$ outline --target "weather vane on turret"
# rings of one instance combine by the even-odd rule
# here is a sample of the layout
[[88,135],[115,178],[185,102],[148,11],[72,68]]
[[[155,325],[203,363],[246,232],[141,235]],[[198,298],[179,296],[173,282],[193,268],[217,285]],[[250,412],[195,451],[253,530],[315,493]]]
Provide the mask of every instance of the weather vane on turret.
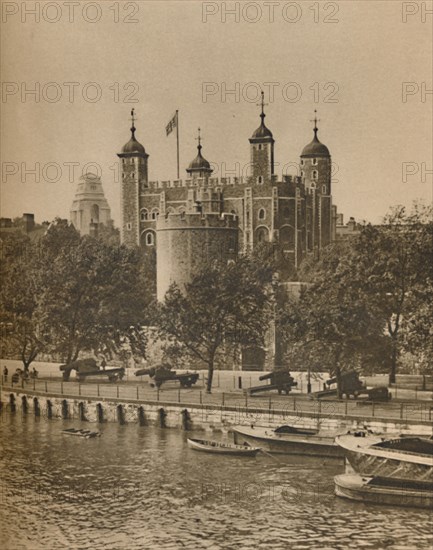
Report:
[[264,106],[266,106],[269,104],[264,103],[264,93],[265,92],[261,91],[261,101],[258,105],[257,103],[256,105],[261,107],[261,112],[260,116],[262,120],[262,124],[266,115],[264,112]]
[[317,134],[318,129],[317,126],[317,122],[321,121],[319,120],[321,119],[317,119],[317,110],[315,109],[314,111],[315,115],[313,120],[309,120],[312,122],[314,122],[314,129],[313,129],[315,134]]
[[197,138],[195,138],[198,142],[198,150],[200,151],[202,147],[201,144],[201,140],[202,140],[200,132],[201,132],[201,128],[199,126],[198,130],[198,134]]
[[132,126],[131,124],[131,129],[130,129],[133,135],[134,135],[136,129],[135,126],[135,110],[136,109],[132,108],[131,113],[131,120]]

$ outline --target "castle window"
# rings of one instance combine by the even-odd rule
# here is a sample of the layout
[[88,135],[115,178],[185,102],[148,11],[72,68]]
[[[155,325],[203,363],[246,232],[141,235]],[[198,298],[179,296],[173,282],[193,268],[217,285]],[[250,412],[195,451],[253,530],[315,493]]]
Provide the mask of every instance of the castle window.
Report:
[[259,220],[264,220],[266,217],[266,213],[265,209],[261,208],[258,213],[258,216]]
[[317,158],[313,158],[312,164],[315,165],[317,165]]
[[318,173],[315,169],[312,173],[312,177],[313,179],[317,179],[318,175]]
[[147,221],[148,219],[148,213],[147,209],[143,209],[140,213],[140,217],[141,221]]
[[156,220],[159,214],[159,211],[157,209],[153,209],[151,213],[151,218],[152,220]]
[[300,161],[301,166],[302,165],[304,165],[304,161],[302,158]]
[[326,194],[327,190],[326,185],[323,185],[322,188],[322,193],[325,194]]
[[301,173],[301,177],[304,177],[304,172],[302,169]]
[[261,150],[262,150],[262,144],[259,144],[258,149]]
[[148,232],[146,235],[146,245],[149,246],[153,246],[154,244],[154,234],[152,232]]
[[259,184],[263,183],[263,177],[261,176],[258,177],[258,182]]
[[126,228],[129,232],[132,228],[132,225],[129,221],[127,224],[126,222]]

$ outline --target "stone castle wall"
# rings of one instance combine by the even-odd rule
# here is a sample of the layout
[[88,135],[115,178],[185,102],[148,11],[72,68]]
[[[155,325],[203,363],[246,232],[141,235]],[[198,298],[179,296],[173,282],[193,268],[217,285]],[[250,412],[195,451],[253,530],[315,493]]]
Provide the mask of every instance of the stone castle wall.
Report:
[[229,214],[204,214],[198,213],[185,213],[171,214],[159,217],[156,223],[157,245],[157,300],[162,300],[170,285],[175,281],[181,289],[191,279],[193,274],[208,262],[217,259],[224,261],[235,260],[238,253],[238,222],[236,216]]

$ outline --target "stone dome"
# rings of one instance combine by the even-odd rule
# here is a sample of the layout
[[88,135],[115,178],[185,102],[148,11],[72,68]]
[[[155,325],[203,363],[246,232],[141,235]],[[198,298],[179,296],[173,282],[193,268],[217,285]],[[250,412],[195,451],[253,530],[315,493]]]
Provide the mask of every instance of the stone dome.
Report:
[[131,134],[132,134],[130,139],[123,147],[121,152],[126,154],[137,153],[142,154],[146,154],[143,145],[138,142],[135,137],[135,128],[131,128]]
[[305,146],[301,154],[301,157],[305,157],[309,158],[314,157],[330,157],[330,152],[326,145],[320,142],[317,137],[317,127],[314,130],[314,138],[309,144]]

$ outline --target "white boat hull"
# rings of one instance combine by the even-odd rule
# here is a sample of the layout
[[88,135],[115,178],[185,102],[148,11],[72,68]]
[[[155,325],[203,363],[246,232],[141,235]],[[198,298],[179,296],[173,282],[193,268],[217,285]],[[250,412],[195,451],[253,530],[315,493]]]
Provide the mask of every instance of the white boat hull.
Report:
[[353,435],[345,435],[336,437],[337,443],[344,449],[347,459],[354,470],[360,475],[386,478],[398,480],[415,481],[433,483],[433,457],[426,454],[406,451],[399,451],[397,447],[380,448],[381,443],[395,441],[397,445],[400,440],[376,436],[357,437]]
[[414,507],[431,509],[433,506],[433,487],[421,489],[412,487],[408,484],[401,483],[392,485],[388,484],[387,485],[375,484],[375,478],[362,476],[352,474],[336,475],[334,479],[335,485],[335,493],[337,496],[361,502],[371,503],[385,505]]
[[236,443],[245,442],[253,446],[257,446],[270,453],[281,454],[288,454],[312,456],[319,456],[339,458],[344,458],[344,453],[342,449],[334,443],[334,437],[314,435],[282,434],[275,434],[274,430],[263,428],[251,428],[237,427],[233,429]]

